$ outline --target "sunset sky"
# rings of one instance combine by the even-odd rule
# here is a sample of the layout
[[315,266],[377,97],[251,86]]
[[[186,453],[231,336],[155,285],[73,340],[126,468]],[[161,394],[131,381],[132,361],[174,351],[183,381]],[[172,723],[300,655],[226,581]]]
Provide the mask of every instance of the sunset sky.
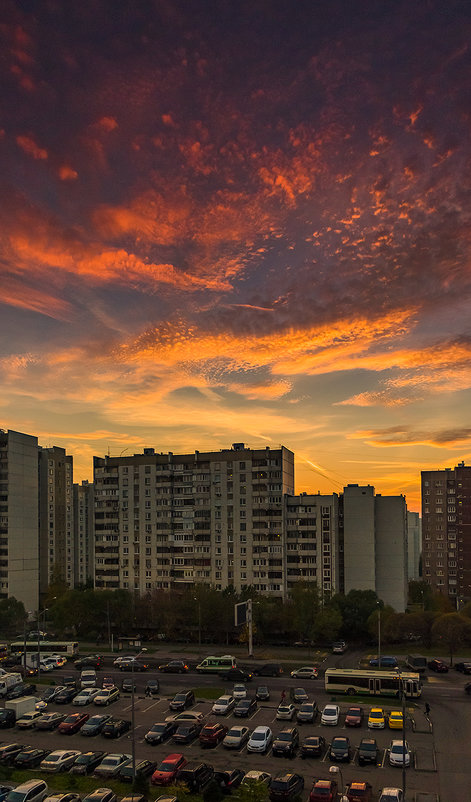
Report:
[[471,457],[471,53],[471,4],[454,0],[381,1],[152,0],[3,0],[0,23],[0,187],[1,283],[0,306],[0,427],[37,435],[42,445],[61,445],[74,456],[76,480],[92,478],[92,455],[138,453],[145,446],[173,452],[220,449],[240,440],[255,448],[283,444],[296,453],[297,491],[336,492],[349,482],[374,484],[378,493],[405,493],[410,509],[419,509],[420,469],[451,467]]

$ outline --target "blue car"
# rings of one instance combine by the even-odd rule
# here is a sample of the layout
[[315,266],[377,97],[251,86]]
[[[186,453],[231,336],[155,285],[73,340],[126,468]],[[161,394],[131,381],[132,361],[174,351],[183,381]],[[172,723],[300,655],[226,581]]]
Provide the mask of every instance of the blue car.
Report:
[[369,661],[369,665],[373,667],[378,667],[380,666],[386,668],[391,668],[393,669],[398,668],[398,662],[396,658],[392,656],[383,656],[380,658],[376,657]]
[[4,801],[8,793],[12,790],[12,786],[10,786],[0,785],[0,802]]

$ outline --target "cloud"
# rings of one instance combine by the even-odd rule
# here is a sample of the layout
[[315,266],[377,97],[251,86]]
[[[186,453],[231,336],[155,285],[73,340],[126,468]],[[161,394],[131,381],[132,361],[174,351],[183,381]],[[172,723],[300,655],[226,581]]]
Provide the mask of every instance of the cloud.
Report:
[[39,147],[32,136],[22,135],[17,135],[16,140],[19,147],[28,155],[37,160],[48,160],[48,153],[46,149]]
[[465,427],[438,431],[416,430],[409,426],[396,426],[383,429],[358,431],[349,435],[350,438],[363,440],[370,445],[377,447],[395,447],[424,445],[438,448],[452,448],[466,444],[471,443],[471,427]]

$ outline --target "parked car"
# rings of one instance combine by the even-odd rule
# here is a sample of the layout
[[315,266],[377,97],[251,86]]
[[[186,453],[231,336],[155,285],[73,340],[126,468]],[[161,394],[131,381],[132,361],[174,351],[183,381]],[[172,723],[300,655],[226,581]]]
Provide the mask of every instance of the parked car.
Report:
[[353,781],[347,787],[347,792],[346,794],[348,802],[373,802],[373,791],[372,786],[369,782],[363,781]]
[[404,725],[403,715],[402,711],[390,711],[388,718],[388,725],[390,729],[403,729]]
[[99,765],[107,753],[103,751],[88,751],[77,756],[70,770],[70,774],[86,775],[92,773],[96,767]]
[[135,660],[135,656],[133,655],[122,655],[118,657],[113,661],[113,666],[118,667],[122,662],[127,663],[131,662]]
[[174,721],[180,723],[186,721],[203,721],[205,717],[203,712],[197,711],[188,711],[187,711],[173,715],[168,716],[165,718],[165,722]]
[[93,791],[84,797],[83,796],[82,802],[117,802],[117,797],[114,791],[110,789],[106,788],[98,788]]
[[199,735],[199,742],[202,747],[209,747],[216,746],[226,737],[229,728],[219,723],[209,723],[203,727]]
[[276,720],[291,720],[295,717],[296,710],[295,706],[291,703],[282,702],[278,707],[276,713]]
[[177,693],[169,705],[170,710],[177,711],[182,711],[191,706],[195,704],[195,697],[193,691],[187,691],[183,692]]
[[12,789],[12,785],[0,785],[0,802],[4,802],[5,799],[8,794]]
[[134,660],[124,661],[126,660],[121,661],[118,665],[119,670],[123,671],[142,672],[148,670],[149,664],[138,660]]
[[214,774],[214,780],[221,789],[225,795],[233,792],[233,790],[239,787],[245,775],[244,771],[238,768],[222,771],[216,771]]
[[76,689],[70,686],[65,688],[54,696],[54,703],[59,704],[69,704],[73,700],[76,695]]
[[115,685],[114,687],[101,689],[98,694],[94,697],[93,701],[94,705],[101,706],[106,706],[119,699],[120,695],[119,689]]
[[296,704],[301,704],[309,701],[308,695],[304,688],[296,687],[290,689],[290,699]]
[[327,704],[322,711],[320,723],[323,725],[337,726],[339,722],[340,710],[339,705]]
[[81,797],[77,793],[71,792],[56,792],[46,797],[45,802],[81,802]]
[[296,718],[298,723],[310,723],[314,722],[318,712],[317,704],[314,702],[307,702],[302,704],[301,704],[299,708],[296,713]]
[[104,725],[101,732],[101,736],[108,738],[117,738],[129,730],[131,726],[131,721],[118,718],[110,718]]
[[232,695],[223,695],[213,704],[212,708],[212,712],[217,715],[225,715],[229,713],[235,706],[235,701]]
[[42,802],[48,794],[48,786],[44,780],[33,779],[18,785],[5,797],[6,802]]
[[111,778],[116,777],[125,764],[129,762],[132,758],[130,754],[117,753],[113,753],[105,756],[98,766],[94,770],[94,776],[99,777]]
[[411,751],[407,740],[405,743],[401,740],[394,740],[390,742],[389,751],[389,762],[391,766],[410,766],[411,760]]
[[223,746],[227,749],[239,749],[248,741],[250,733],[248,728],[244,726],[240,726],[236,725],[231,728],[223,740]]
[[337,781],[325,779],[318,779],[313,782],[309,797],[309,802],[336,802],[338,795],[338,786]]
[[48,712],[42,714],[40,718],[37,719],[35,726],[36,730],[49,730],[51,731],[58,727],[61,722],[66,718],[66,714],[58,712]]
[[152,775],[151,780],[151,784],[159,786],[168,785],[174,782],[179,770],[183,768],[187,763],[187,760],[183,754],[177,753],[173,753],[168,755],[159,765]]
[[455,663],[455,670],[456,670],[464,674],[471,674],[471,662],[465,662],[467,661],[463,662],[459,662]]
[[44,714],[40,711],[35,710],[25,713],[17,720],[16,725],[19,729],[32,729],[35,725],[37,721]]
[[345,641],[341,640],[337,641],[332,644],[332,653],[337,654],[343,654],[347,649],[347,645]]
[[44,701],[48,703],[52,701],[57,694],[66,688],[66,685],[60,685],[56,686],[50,686],[45,689],[40,698]]
[[269,787],[269,799],[273,802],[278,802],[281,800],[293,800],[301,794],[304,788],[304,779],[301,774],[286,772],[273,778]]
[[111,719],[110,715],[103,714],[99,715],[100,714],[90,717],[89,720],[81,727],[80,734],[83,736],[93,736],[97,735],[101,733],[106,723]]
[[[154,772],[156,767],[156,763],[147,759],[142,759],[135,762],[135,777],[136,781],[149,778]],[[134,782],[134,770],[132,761],[128,761],[118,773],[117,777],[120,782]]]
[[305,758],[318,757],[324,755],[326,748],[326,742],[323,736],[316,735],[305,738],[301,745],[300,755],[304,760]]
[[256,694],[255,695],[257,700],[260,701],[266,701],[270,700],[270,692],[268,687],[266,686],[258,686],[256,690]]
[[55,750],[42,760],[40,767],[41,771],[56,773],[67,770],[71,767],[77,758],[82,753],[78,750]]
[[254,676],[268,676],[277,677],[283,674],[283,669],[281,665],[277,663],[269,663],[259,667],[254,668],[253,673]]
[[27,769],[34,768],[38,766],[44,758],[48,755],[50,750],[31,746],[27,746],[17,754],[13,762],[13,763],[16,768]]
[[95,669],[86,669],[82,671],[80,677],[80,687],[82,688],[97,687],[98,682],[97,681],[97,677]]
[[0,709],[0,728],[4,729],[9,728],[15,725],[16,721],[16,716],[14,711],[10,709],[6,708],[4,709]]
[[251,783],[263,783],[268,786],[271,784],[272,775],[266,772],[258,770],[251,770],[246,773],[243,779],[241,784],[244,785]]
[[362,726],[364,718],[364,709],[360,706],[351,706],[347,711],[345,718],[345,726],[350,727],[358,727]]
[[198,737],[202,727],[202,722],[182,722],[172,737],[172,739],[175,743],[182,744],[187,744],[192,742]]
[[232,695],[236,701],[247,697],[247,689],[243,683],[238,683],[233,686]]
[[385,727],[385,717],[383,709],[375,707],[370,710],[368,718],[368,728],[381,728],[381,729]]
[[81,713],[77,712],[69,715],[60,723],[58,728],[58,732],[62,734],[73,734],[78,732],[83,725],[89,718],[89,714],[85,713]]
[[169,662],[158,667],[159,671],[166,673],[184,673],[188,672],[189,668],[188,664],[182,660],[173,660]]
[[428,669],[438,673],[447,673],[449,669],[448,665],[443,661],[439,659],[433,659],[428,662]]
[[378,802],[404,802],[404,798],[403,791],[398,788],[384,788],[380,791],[379,798]]
[[178,726],[176,722],[164,722],[162,723],[155,723],[146,734],[144,737],[148,744],[155,745],[162,743],[173,735],[176,731]]
[[148,679],[146,683],[145,690],[145,695],[158,695],[160,688],[159,679]]
[[185,784],[188,788],[191,794],[201,794],[214,778],[214,771],[213,767],[205,763],[199,762],[186,763],[186,765],[178,771],[177,781]]
[[137,687],[136,683],[131,677],[127,678],[125,678],[121,683],[121,690],[125,693],[130,693],[135,692],[137,691]]
[[350,745],[349,738],[344,736],[335,736],[332,740],[330,745],[329,754],[330,759],[334,761],[350,761]]
[[272,730],[266,726],[258,726],[252,733],[248,741],[247,748],[248,752],[265,753],[271,745],[273,737]]
[[299,730],[295,727],[291,727],[282,730],[274,737],[272,747],[272,752],[274,756],[281,756],[294,757],[299,746]]
[[382,657],[377,657],[370,659],[369,664],[372,667],[382,667],[387,668],[394,669],[398,668],[398,662],[396,658],[392,656],[380,656]]
[[74,705],[83,706],[93,702],[96,697],[102,690],[98,688],[92,687],[83,689],[73,697],[72,702]]
[[246,682],[251,681],[253,676],[253,672],[249,669],[237,668],[231,668],[227,670],[220,673],[219,676],[223,679],[234,682],[240,681],[241,682]]
[[12,700],[35,693],[36,691],[36,685],[22,683],[18,683],[8,691],[5,698],[8,700]]
[[8,744],[0,745],[0,765],[10,765],[14,760],[17,755],[25,748],[25,744],[13,743]]
[[360,741],[358,752],[358,761],[360,766],[367,764],[377,764],[378,746],[376,740],[371,738],[365,738]]
[[257,710],[258,704],[256,698],[247,698],[239,700],[234,708],[233,712],[234,716],[239,717],[247,717],[252,714]]
[[99,669],[103,663],[104,659],[102,655],[93,655],[85,656],[73,662],[76,669],[82,669],[88,667]]
[[305,666],[300,668],[293,670],[290,675],[292,678],[305,679],[316,679],[318,676],[318,669],[313,666]]

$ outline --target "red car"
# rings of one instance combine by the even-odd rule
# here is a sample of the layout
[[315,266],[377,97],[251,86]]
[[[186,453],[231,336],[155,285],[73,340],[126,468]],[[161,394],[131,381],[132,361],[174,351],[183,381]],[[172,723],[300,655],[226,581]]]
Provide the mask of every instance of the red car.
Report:
[[357,782],[351,782],[347,789],[347,799],[351,802],[372,802],[373,798],[373,793],[371,784],[367,782]]
[[338,790],[337,782],[332,780],[319,779],[314,781],[309,797],[309,802],[333,802],[337,800]]
[[202,730],[199,736],[199,741],[202,747],[208,747],[215,746],[223,740],[228,731],[228,727],[218,723],[208,723]]
[[187,763],[187,761],[183,754],[177,753],[171,753],[159,765],[152,775],[151,782],[154,785],[168,785],[175,781],[178,771],[184,767]]
[[361,726],[363,722],[364,714],[363,708],[359,706],[353,706],[348,709],[345,718],[345,725],[353,727]]
[[62,734],[73,734],[78,732],[83,725],[89,718],[89,713],[75,713],[67,716],[60,724],[57,731]]

